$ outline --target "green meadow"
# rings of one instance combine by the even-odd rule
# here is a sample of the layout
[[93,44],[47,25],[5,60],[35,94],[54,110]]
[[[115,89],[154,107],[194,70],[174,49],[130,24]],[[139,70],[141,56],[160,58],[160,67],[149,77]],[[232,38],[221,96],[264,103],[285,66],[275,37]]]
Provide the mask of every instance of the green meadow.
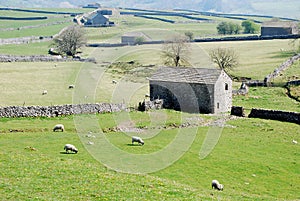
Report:
[[[0,149],[1,163],[0,168],[1,178],[0,182],[1,200],[54,200],[63,199],[86,200],[195,200],[299,200],[299,188],[297,184],[299,180],[299,145],[294,145],[291,141],[298,138],[300,134],[297,124],[284,123],[275,121],[243,118],[230,120],[225,124],[229,125],[221,130],[219,141],[209,155],[205,159],[200,159],[199,154],[204,140],[212,126],[199,125],[192,145],[179,160],[167,167],[157,172],[139,175],[116,172],[107,168],[91,153],[84,147],[89,146],[101,149],[97,144],[89,145],[80,140],[75,129],[73,117],[21,119],[1,119]],[[178,128],[170,128],[166,129],[160,129],[160,133],[153,138],[145,139],[145,146],[131,146],[130,136],[137,133],[110,132],[103,134],[110,143],[127,153],[144,154],[144,161],[148,160],[147,153],[152,153],[162,149],[175,138],[178,133]],[[97,115],[98,122],[102,130],[115,126],[118,113]],[[141,119],[144,124],[149,125],[151,113],[129,112],[131,124],[141,128]],[[164,111],[158,113],[168,116],[165,125],[177,124],[183,121],[180,112]],[[224,191],[220,192],[211,189],[210,183],[212,179],[217,179],[224,184]],[[73,143],[79,150],[78,154],[65,154],[63,147],[67,143]],[[53,133],[51,129],[57,123],[63,123],[67,131]],[[192,115],[205,123],[215,120],[210,116],[200,115]],[[191,128],[181,128],[181,132],[191,135]],[[9,129],[15,129],[20,132],[10,132]],[[37,149],[33,151],[27,148],[32,147]]]
[[[299,200],[300,160],[300,144],[292,144],[293,139],[300,142],[300,132],[298,124],[268,120],[232,117],[227,114],[219,115],[190,114],[167,110],[145,112],[129,111],[125,112],[71,116],[63,116],[52,118],[0,118],[0,200],[199,200]],[[82,57],[95,58],[96,63],[71,62],[12,62],[0,64],[0,106],[56,105],[78,103],[77,97],[85,96],[82,102],[103,102],[124,103],[129,107],[136,107],[149,91],[148,78],[163,62],[161,55],[162,45],[140,45],[134,46],[103,48],[82,47]],[[249,77],[254,80],[262,80],[268,74],[293,55],[294,50],[289,40],[269,40],[265,41],[251,41],[191,43],[189,60],[190,66],[211,68],[215,67],[209,59],[208,53],[212,48],[223,47],[235,49],[239,56],[239,65],[230,72],[233,76]],[[112,42],[120,42],[122,34],[134,31],[141,31],[156,40],[164,40],[175,34],[191,30],[196,37],[215,36],[217,23],[179,23],[184,19],[167,17],[178,22],[173,24],[128,16],[114,17],[117,26],[105,28],[91,28],[86,30],[89,43]],[[252,87],[247,96],[233,96],[233,105],[244,107],[247,115],[251,108],[261,108],[300,112],[300,103],[287,96],[285,87]],[[42,42],[16,45],[0,45],[0,54],[25,55],[46,55],[52,42]],[[1,38],[5,38],[58,33],[61,28],[71,23],[25,30],[0,32]],[[281,83],[300,76],[299,62],[296,62],[273,82]],[[0,28],[17,27],[44,22],[8,22]],[[66,154],[63,148],[66,143],[74,144],[80,151],[76,154]],[[225,185],[223,191],[211,190],[211,182],[215,178]],[[133,135],[141,136],[145,142],[145,146],[131,145],[131,139]],[[52,132],[53,126],[59,123],[65,124],[66,132]],[[151,163],[153,155],[162,153],[173,146],[173,149]],[[135,168],[144,168],[151,171],[135,174]],[[28,16],[37,14],[19,13],[14,16]],[[234,88],[236,89],[242,84],[234,81]],[[42,95],[43,90],[48,90],[48,95]],[[76,85],[74,89],[67,88],[72,84]],[[221,120],[223,127],[216,126]],[[57,21],[64,19],[60,16]],[[55,21],[52,17],[49,22]],[[112,80],[118,81],[115,85]],[[128,171],[132,164],[132,170]]]

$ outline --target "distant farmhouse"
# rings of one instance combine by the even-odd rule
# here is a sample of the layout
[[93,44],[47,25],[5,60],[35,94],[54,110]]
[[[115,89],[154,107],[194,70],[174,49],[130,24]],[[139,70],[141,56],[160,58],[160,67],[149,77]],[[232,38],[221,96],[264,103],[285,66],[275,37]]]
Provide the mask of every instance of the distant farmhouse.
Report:
[[282,35],[286,35],[299,34],[298,24],[297,22],[279,21],[267,21],[269,22],[264,22],[261,27],[261,36],[269,36]]
[[109,21],[109,18],[106,16],[112,15],[112,10],[104,9],[98,9],[90,13],[86,14],[83,15],[80,21],[84,26],[91,27],[99,27],[114,26],[114,23]]
[[219,113],[231,111],[232,101],[232,79],[223,71],[218,69],[196,68],[166,67],[162,67],[149,79],[150,89],[150,100],[163,99],[163,108],[179,110],[180,111],[195,113]]
[[92,8],[96,9],[101,8],[101,5],[98,3],[90,3],[92,4],[88,4],[82,7],[83,8]]
[[143,42],[147,41],[151,41],[151,38],[142,32],[128,32],[130,33],[126,33],[121,36],[121,43],[131,45],[135,45],[137,44],[139,39],[143,41]]

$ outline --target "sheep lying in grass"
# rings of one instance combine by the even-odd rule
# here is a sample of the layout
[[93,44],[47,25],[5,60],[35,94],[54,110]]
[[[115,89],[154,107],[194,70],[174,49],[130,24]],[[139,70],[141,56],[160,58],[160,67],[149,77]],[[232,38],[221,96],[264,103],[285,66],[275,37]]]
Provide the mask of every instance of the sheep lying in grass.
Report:
[[63,133],[64,129],[64,125],[62,124],[58,124],[54,126],[53,130],[54,132],[58,130],[62,131]]
[[140,143],[138,144],[144,145],[144,141],[139,137],[135,136],[132,136],[132,144],[135,142]]
[[24,148],[31,151],[37,151],[37,149],[31,146],[27,146],[27,147]]
[[212,188],[214,189],[218,189],[216,190],[222,191],[224,186],[222,185],[224,184],[220,184],[219,181],[215,180],[212,180]]
[[78,152],[78,150],[74,145],[70,144],[65,144],[64,149],[66,152],[67,153],[69,153],[69,151],[76,153]]

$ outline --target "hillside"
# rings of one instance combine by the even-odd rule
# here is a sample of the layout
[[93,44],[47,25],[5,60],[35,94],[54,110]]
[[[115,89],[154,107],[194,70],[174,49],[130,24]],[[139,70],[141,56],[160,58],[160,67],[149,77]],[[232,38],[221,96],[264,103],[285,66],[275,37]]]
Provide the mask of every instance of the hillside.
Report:
[[[231,13],[256,14],[272,15],[280,17],[287,17],[300,18],[299,6],[299,1],[295,0],[280,1],[266,0],[262,1],[258,0],[245,0],[241,1],[237,0],[195,0],[177,1],[167,0],[163,1],[153,0],[130,0],[126,1],[116,0],[108,0],[106,1],[97,1],[102,5],[106,7],[129,7],[136,8],[159,9],[171,9],[175,8],[188,9],[193,9],[203,11],[211,11]],[[71,0],[67,1],[53,0],[46,1],[36,0],[20,1],[22,0],[14,0],[8,1],[0,0],[0,6],[23,7],[34,7],[39,8],[44,7],[76,7],[90,3],[92,2],[88,0],[77,0],[79,1]]]
[[[237,117],[224,114],[220,115],[189,113],[170,110],[157,110],[142,112],[134,110],[140,101],[148,100],[149,86],[149,76],[160,66],[165,65],[161,55],[163,44],[145,44],[115,47],[100,47],[88,46],[80,49],[80,58],[93,58],[95,62],[40,60],[34,58],[48,55],[48,49],[53,46],[50,39],[67,26],[73,23],[73,17],[56,11],[73,12],[88,12],[92,9],[42,8],[38,11],[52,11],[51,13],[39,12],[26,12],[22,10],[0,10],[0,16],[19,17],[46,17],[38,20],[1,20],[0,29],[0,55],[13,57],[0,65],[0,111],[17,111],[22,105],[32,111],[39,106],[48,106],[40,111],[47,111],[51,108],[56,117],[25,117],[28,112],[17,112],[24,117],[0,118],[0,200],[113,200],[181,200],[244,200],[300,200],[299,192],[300,188],[300,133],[299,124],[255,118]],[[88,44],[107,43],[120,43],[122,34],[139,32],[154,40],[166,40],[171,36],[191,31],[196,38],[223,37],[217,33],[216,26],[221,21],[240,23],[246,18],[265,21],[270,18],[255,16],[240,16],[244,19],[232,18],[224,15],[210,16],[192,11],[181,10],[185,15],[161,15],[153,19],[130,15],[117,15],[110,18],[117,25],[110,27],[85,27]],[[220,47],[234,49],[238,54],[240,62],[238,66],[232,70],[232,75],[254,80],[261,80],[295,53],[289,39],[276,40],[196,42],[190,44],[189,65],[196,67],[214,67],[209,57],[210,50]],[[243,106],[247,115],[255,108],[300,112],[300,102],[296,101],[288,96],[285,88],[278,85],[271,87],[250,87],[248,95],[232,96],[233,106]],[[96,103],[125,103],[129,109],[122,112],[76,115],[61,115],[58,104]],[[300,60],[272,81],[278,83],[300,78]],[[10,1],[4,2],[0,0],[2,6],[9,3],[21,3],[17,6],[27,6],[34,2],[36,7],[59,6],[58,0],[50,0],[46,3],[41,1]],[[237,9],[238,3],[222,7],[206,3],[206,10],[218,11],[214,8]],[[225,187],[221,192],[211,188],[212,179],[218,179]],[[80,150],[75,154],[64,152],[64,145],[71,143]],[[131,136],[141,136],[146,143],[142,146],[132,143]],[[160,5],[158,1],[142,0],[143,6],[152,7]],[[53,127],[57,124],[64,124],[64,132],[53,132]],[[166,6],[175,5],[181,8],[187,3],[166,1]],[[262,3],[258,2],[254,5],[248,4],[247,10],[262,8]],[[134,1],[128,0],[128,7],[142,6]],[[24,62],[15,62],[14,58],[31,58]],[[233,88],[237,90],[241,83],[234,81]],[[203,6],[204,1],[198,0],[194,5]],[[137,9],[119,9],[130,12],[138,12]],[[69,2],[60,6],[72,6]],[[120,1],[116,0],[114,6],[118,6]],[[18,40],[29,36],[29,40]],[[75,5],[86,3],[82,0]],[[164,13],[176,13],[169,10]],[[2,43],[11,39],[10,43]]]

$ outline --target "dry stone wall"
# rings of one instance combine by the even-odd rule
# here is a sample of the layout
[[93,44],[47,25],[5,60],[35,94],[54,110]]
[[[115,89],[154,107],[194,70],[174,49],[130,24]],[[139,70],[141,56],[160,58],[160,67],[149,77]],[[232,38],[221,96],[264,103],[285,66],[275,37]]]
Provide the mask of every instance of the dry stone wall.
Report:
[[264,82],[265,82],[267,86],[272,80],[273,79],[280,75],[282,72],[283,71],[287,69],[289,67],[296,61],[300,59],[300,54],[298,54],[294,56],[289,59],[283,63],[270,74],[265,77]]
[[50,41],[53,39],[53,36],[27,36],[29,37],[12,38],[8,38],[0,39],[0,45],[15,44],[26,44],[35,42],[39,42]]
[[300,113],[292,112],[281,111],[273,110],[256,109],[252,109],[251,112],[248,117],[251,118],[257,118],[275,120],[294,123],[300,124]]
[[89,62],[96,63],[96,62],[95,58],[79,58],[73,57],[75,58],[56,56],[38,55],[31,55],[27,56],[23,55],[18,56],[16,55],[0,55],[0,62],[59,62],[74,61],[85,62]]
[[95,104],[74,104],[51,106],[15,106],[1,107],[0,110],[0,118],[5,118],[28,117],[52,117],[69,115],[80,114],[93,114],[98,113],[117,112],[126,110],[126,108],[125,104],[98,103],[93,103]]

